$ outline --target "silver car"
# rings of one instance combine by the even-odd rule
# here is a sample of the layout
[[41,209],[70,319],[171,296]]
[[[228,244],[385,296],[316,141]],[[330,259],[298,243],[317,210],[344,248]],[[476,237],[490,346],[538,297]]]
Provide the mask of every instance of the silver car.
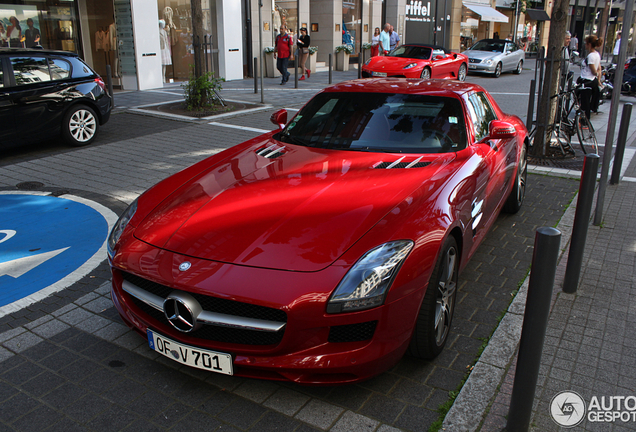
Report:
[[502,72],[512,71],[516,74],[520,74],[522,70],[525,57],[525,52],[521,49],[513,42],[508,40],[494,39],[484,39],[477,42],[467,50],[462,53],[468,57],[468,72],[475,72],[491,73],[495,77],[499,77]]

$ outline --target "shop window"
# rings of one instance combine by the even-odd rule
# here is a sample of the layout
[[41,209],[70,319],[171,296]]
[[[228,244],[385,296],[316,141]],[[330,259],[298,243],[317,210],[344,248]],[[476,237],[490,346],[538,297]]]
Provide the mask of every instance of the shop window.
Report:
[[25,85],[35,83],[51,81],[51,78],[46,58],[34,57],[17,57],[15,58],[11,58],[11,63],[16,83],[16,85]]
[[69,63],[63,60],[59,59],[52,59],[49,64],[51,77],[52,80],[60,80],[64,79],[69,78],[70,74],[71,67]]

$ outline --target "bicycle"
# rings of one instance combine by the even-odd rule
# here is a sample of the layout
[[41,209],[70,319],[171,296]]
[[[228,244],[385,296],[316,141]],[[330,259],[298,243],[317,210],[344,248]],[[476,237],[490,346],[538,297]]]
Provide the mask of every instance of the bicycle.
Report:
[[[559,147],[564,156],[570,155],[575,157],[576,153],[571,144],[571,138],[576,134],[583,154],[594,153],[598,154],[598,144],[593,126],[581,108],[578,95],[583,87],[579,83],[573,86],[568,84],[569,89],[560,92],[550,98],[558,98],[557,105],[557,114],[555,122],[546,126],[546,136],[549,136],[550,147]],[[534,143],[534,137],[536,134],[536,125],[530,133],[530,138]]]

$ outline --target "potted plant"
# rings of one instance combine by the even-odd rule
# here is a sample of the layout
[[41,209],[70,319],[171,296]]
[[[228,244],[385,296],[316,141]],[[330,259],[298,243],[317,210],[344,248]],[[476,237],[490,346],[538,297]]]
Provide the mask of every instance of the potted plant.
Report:
[[312,74],[316,72],[316,69],[317,55],[315,55],[318,50],[318,47],[314,46],[309,46],[309,56],[308,67]]
[[348,71],[349,67],[349,55],[353,53],[353,47],[349,45],[340,45],[335,48],[336,56],[336,65],[335,70],[342,71]]
[[274,54],[275,48],[272,46],[268,46],[263,49],[265,56],[265,65],[264,63],[265,71],[265,76],[274,78],[280,76],[280,72],[276,69],[276,59],[274,58]]

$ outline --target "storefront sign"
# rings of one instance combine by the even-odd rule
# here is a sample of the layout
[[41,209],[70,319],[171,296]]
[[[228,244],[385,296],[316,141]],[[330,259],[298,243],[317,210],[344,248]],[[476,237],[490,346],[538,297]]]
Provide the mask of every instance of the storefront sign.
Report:
[[431,2],[424,2],[417,0],[411,0],[411,2],[406,5],[406,21],[431,22],[432,18],[431,9]]

